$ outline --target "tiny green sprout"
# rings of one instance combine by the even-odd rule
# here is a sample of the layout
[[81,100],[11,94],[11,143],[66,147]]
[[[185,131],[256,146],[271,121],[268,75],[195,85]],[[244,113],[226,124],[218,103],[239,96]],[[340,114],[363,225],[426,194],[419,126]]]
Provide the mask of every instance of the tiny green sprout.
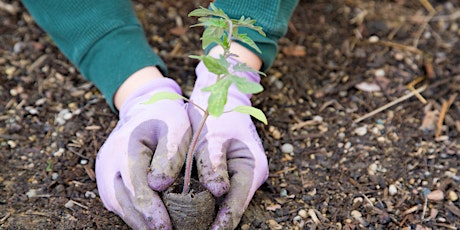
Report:
[[191,55],[188,57],[202,61],[208,70],[217,76],[216,82],[207,87],[203,88],[202,91],[211,93],[208,99],[208,108],[202,108],[181,95],[168,92],[163,92],[155,94],[144,104],[154,103],[160,100],[167,99],[171,100],[184,99],[196,107],[204,113],[202,120],[198,129],[194,134],[191,141],[191,145],[187,153],[186,166],[184,180],[184,187],[182,193],[185,194],[189,192],[193,155],[201,132],[209,115],[216,117],[228,112],[237,112],[250,115],[267,125],[267,119],[265,115],[261,110],[251,106],[239,106],[228,111],[223,111],[227,100],[229,88],[233,83],[240,92],[247,94],[255,94],[263,91],[263,87],[258,83],[252,82],[235,74],[238,72],[253,72],[265,76],[265,74],[248,66],[244,63],[239,63],[233,66],[231,70],[228,58],[237,55],[231,53],[230,49],[232,41],[238,41],[247,45],[257,52],[261,53],[261,51],[254,41],[245,34],[239,33],[239,28],[244,27],[252,29],[265,36],[262,28],[255,25],[256,20],[243,16],[239,19],[231,19],[223,10],[218,9],[212,2],[208,8],[201,7],[192,11],[187,15],[190,17],[198,17],[198,23],[190,27],[194,27],[203,26],[204,30],[201,38],[203,51],[214,44],[220,46],[225,51],[218,58],[207,55]]

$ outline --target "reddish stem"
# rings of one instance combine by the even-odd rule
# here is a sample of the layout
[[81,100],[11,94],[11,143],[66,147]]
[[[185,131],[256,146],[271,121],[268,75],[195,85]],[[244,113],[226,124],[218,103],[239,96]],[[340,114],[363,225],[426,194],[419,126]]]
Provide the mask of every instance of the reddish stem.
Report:
[[205,125],[205,123],[209,115],[209,113],[206,109],[199,125],[198,129],[193,136],[190,147],[186,155],[186,165],[184,179],[184,186],[182,192],[183,196],[189,192],[190,188],[191,174],[194,155],[195,150],[201,133]]

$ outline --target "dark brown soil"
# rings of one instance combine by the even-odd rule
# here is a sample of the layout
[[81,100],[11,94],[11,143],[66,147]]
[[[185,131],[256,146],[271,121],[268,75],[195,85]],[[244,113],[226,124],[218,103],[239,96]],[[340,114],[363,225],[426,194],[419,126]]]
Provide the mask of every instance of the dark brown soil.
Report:
[[[292,19],[287,36],[280,41],[281,54],[263,82],[266,90],[253,98],[253,104],[266,112],[270,125],[257,124],[270,164],[271,176],[257,192],[238,228],[243,229],[456,229],[460,227],[460,96],[454,97],[460,90],[460,1],[429,1],[436,11],[432,18],[423,1],[395,0],[390,1],[340,0],[336,1],[302,0]],[[57,49],[50,39],[34,22],[18,1],[5,0],[0,3],[0,229],[129,229],[119,217],[105,209],[98,195],[94,175],[94,160],[98,150],[118,121],[96,88],[82,78],[79,73]],[[199,53],[199,29],[184,30],[194,21],[185,15],[204,1],[151,1],[137,0],[135,6],[152,46],[164,59],[170,69],[170,76],[180,83],[186,94],[193,87],[195,61],[186,56]],[[415,96],[398,102],[398,98],[410,94],[407,85],[419,77],[425,77],[415,88],[427,87],[421,94],[427,101],[426,105]],[[362,121],[355,120],[391,102],[396,104]],[[445,113],[442,107],[451,97],[453,101]],[[440,135],[435,139],[436,128],[440,127]],[[11,6],[13,10],[7,11],[4,4]],[[444,118],[438,126],[440,115]]]
[[162,198],[170,216],[174,228],[178,230],[185,229],[205,230],[209,228],[215,216],[215,200],[211,193],[207,190],[197,181],[192,179],[190,192],[186,194],[182,194],[183,178],[177,180],[178,183],[175,183],[163,193]]

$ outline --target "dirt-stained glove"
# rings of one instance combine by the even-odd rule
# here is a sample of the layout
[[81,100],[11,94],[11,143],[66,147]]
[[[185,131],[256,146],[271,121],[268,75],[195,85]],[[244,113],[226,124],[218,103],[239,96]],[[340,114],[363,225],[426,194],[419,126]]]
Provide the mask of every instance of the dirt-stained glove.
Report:
[[[223,113],[219,118],[209,116],[197,146],[196,157],[197,167],[200,181],[214,196],[219,197],[225,195],[213,225],[212,229],[235,229],[255,192],[264,182],[268,176],[268,162],[258,134],[249,115],[236,112]],[[197,79],[190,100],[203,108],[207,108],[209,93],[200,90],[205,87],[214,84],[217,76],[208,71],[202,61],[196,68]],[[224,111],[228,111],[237,106],[243,105],[250,106],[250,95],[242,93],[233,85],[229,89],[228,99]],[[193,130],[198,128],[203,112],[189,104],[188,111]],[[248,72],[234,72],[238,76],[243,77],[253,82],[260,82],[259,74]],[[238,62],[229,58],[231,64],[230,68]]]
[[149,104],[143,104],[154,94],[160,92],[169,92],[180,93],[180,89],[176,82],[167,78],[160,78],[152,81],[134,92],[124,103],[120,110],[119,122],[99,151],[96,162],[96,170],[97,184],[100,196],[107,209],[116,213],[129,225],[135,229],[172,229],[170,219],[164,204],[156,191],[162,191],[170,185],[179,174],[185,159],[185,154],[191,134],[190,122],[182,100],[164,100]]

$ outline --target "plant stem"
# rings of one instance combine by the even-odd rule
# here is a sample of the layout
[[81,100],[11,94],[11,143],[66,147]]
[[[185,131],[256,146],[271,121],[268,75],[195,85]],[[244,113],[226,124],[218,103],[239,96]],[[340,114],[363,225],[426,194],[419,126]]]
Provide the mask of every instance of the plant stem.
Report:
[[193,136],[190,147],[186,155],[187,159],[186,160],[186,165],[184,179],[184,184],[182,192],[182,196],[188,193],[190,189],[191,174],[194,155],[195,150],[201,133],[205,125],[205,123],[209,115],[209,114],[208,110],[205,110],[202,118],[199,125],[198,129]]

